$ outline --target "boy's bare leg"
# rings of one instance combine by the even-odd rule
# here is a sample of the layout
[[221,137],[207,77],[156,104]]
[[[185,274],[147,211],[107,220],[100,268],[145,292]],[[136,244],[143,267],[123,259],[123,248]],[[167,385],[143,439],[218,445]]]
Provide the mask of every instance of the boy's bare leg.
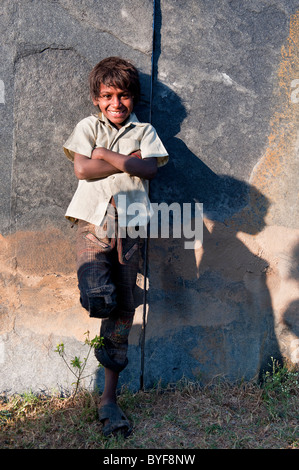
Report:
[[107,404],[112,403],[116,403],[116,390],[118,382],[119,374],[120,373],[110,370],[112,369],[105,368],[105,384],[103,393],[101,398],[100,407]]

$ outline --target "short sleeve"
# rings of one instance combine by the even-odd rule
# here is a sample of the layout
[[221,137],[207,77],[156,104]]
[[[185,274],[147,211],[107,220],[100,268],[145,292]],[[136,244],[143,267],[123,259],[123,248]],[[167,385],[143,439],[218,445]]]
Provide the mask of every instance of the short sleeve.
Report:
[[142,158],[146,158],[155,157],[157,158],[157,163],[158,167],[165,165],[168,161],[169,158],[168,153],[158,135],[154,127],[149,124],[145,129],[140,145],[141,155],[142,153]]
[[84,155],[90,158],[95,145],[96,139],[96,131],[97,119],[94,115],[89,117],[85,118],[78,123],[70,136],[64,144],[63,149],[66,155],[69,160],[74,161],[74,154],[77,153]]

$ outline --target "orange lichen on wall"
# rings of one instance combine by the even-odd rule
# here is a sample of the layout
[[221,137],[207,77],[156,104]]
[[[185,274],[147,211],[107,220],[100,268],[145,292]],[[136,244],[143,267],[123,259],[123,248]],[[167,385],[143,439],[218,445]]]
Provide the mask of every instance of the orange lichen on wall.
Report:
[[259,162],[253,170],[250,182],[268,198],[270,203],[276,205],[275,209],[277,212],[277,205],[286,203],[286,193],[292,192],[291,198],[293,202],[298,195],[296,185],[298,178],[294,179],[299,166],[295,158],[298,145],[298,122],[299,104],[296,99],[292,99],[295,95],[296,90],[295,87],[299,87],[299,63],[299,11],[291,17],[289,35],[281,50],[282,59],[279,65],[277,76],[277,81],[278,87],[274,94],[275,106],[275,111],[273,117],[270,122],[270,131],[267,149]]

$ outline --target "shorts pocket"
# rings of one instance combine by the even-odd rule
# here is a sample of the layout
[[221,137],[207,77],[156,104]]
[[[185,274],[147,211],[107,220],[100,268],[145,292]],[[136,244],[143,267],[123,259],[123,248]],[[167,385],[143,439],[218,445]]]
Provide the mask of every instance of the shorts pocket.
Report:
[[86,292],[88,300],[88,309],[90,317],[97,318],[107,318],[115,309],[117,305],[115,289],[113,285],[100,286],[102,287],[90,289]]

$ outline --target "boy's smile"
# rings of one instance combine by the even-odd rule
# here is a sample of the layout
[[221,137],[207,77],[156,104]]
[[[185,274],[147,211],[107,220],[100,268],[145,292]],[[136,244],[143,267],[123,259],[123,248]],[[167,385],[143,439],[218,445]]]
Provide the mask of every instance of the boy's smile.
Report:
[[94,105],[98,105],[101,111],[111,123],[115,125],[119,129],[121,128],[123,123],[130,115],[133,110],[134,105],[133,102],[133,97],[129,91],[120,89],[112,86],[107,86],[101,83],[100,87],[99,96],[93,100]]

